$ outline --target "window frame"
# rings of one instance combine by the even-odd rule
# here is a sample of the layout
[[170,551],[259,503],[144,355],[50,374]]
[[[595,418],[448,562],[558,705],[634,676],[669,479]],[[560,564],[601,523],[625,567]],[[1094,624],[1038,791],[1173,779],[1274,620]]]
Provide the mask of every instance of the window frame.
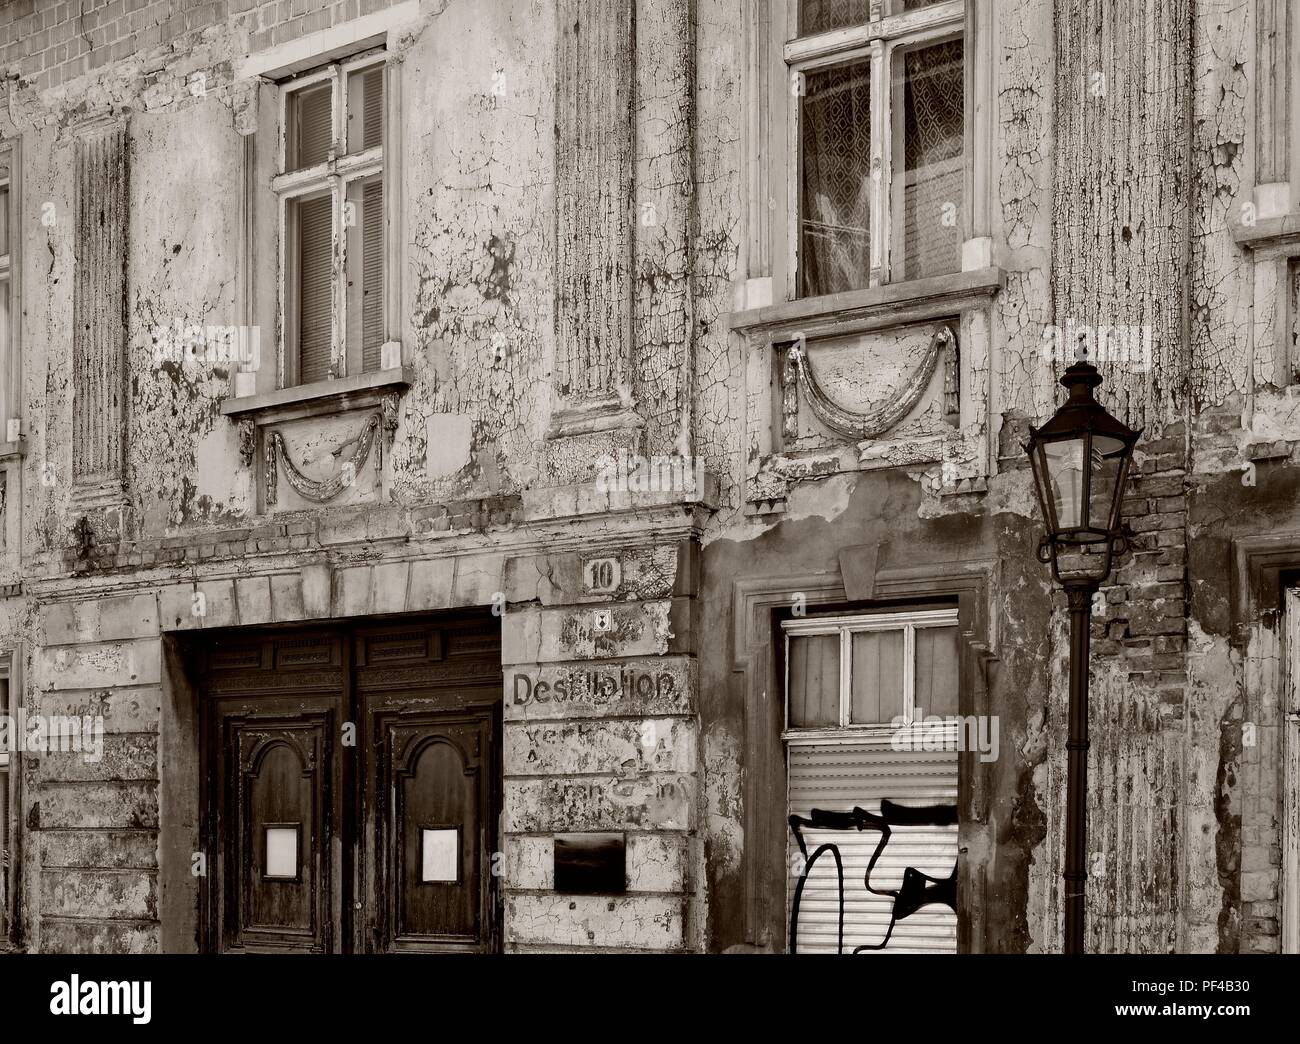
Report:
[[[10,446],[22,440],[22,398],[19,392],[21,376],[21,244],[18,232],[20,228],[21,184],[20,143],[16,138],[0,142],[0,161],[7,165],[8,175],[0,180],[8,190],[6,212],[3,217],[7,223],[7,253],[0,256],[0,280],[8,281],[9,303],[7,321],[4,332],[7,340],[0,343],[0,447]],[[19,439],[10,441],[8,429],[11,421],[19,421]],[[0,518],[0,544],[2,544],[4,519]]]
[[[364,372],[362,343],[348,342],[347,252],[352,237],[343,218],[349,186],[379,174],[384,187],[383,309],[384,345],[393,340],[393,252],[390,248],[393,203],[389,188],[388,154],[391,150],[391,58],[384,47],[373,47],[352,55],[333,59],[283,81],[278,92],[276,159],[270,187],[275,197],[279,247],[278,270],[279,369],[276,386],[284,388],[324,384]],[[291,204],[329,191],[332,220],[331,308],[331,376],[322,381],[301,382],[297,272],[290,260],[295,257],[297,239],[288,215]],[[326,160],[305,169],[286,170],[291,98],[303,90],[327,82],[331,85],[332,146]],[[383,141],[378,145],[350,154],[347,139],[349,78],[376,68],[383,70]],[[362,219],[357,215],[352,224],[358,227]]]
[[[898,730],[915,725],[915,633],[917,629],[959,627],[959,607],[950,607],[858,614],[843,614],[782,620],[784,683],[781,739],[787,744],[838,742],[858,742],[892,737]],[[852,635],[860,633],[901,631],[904,635],[902,707],[900,726],[889,723],[852,723],[851,718],[852,682]],[[790,727],[790,643],[792,637],[824,636],[838,633],[840,641],[839,703],[840,713],[838,726]]]
[[[802,75],[865,57],[870,61],[871,92],[870,101],[872,167],[875,172],[870,210],[869,245],[870,267],[866,284],[857,290],[906,282],[891,276],[903,269],[903,255],[893,229],[895,211],[893,157],[902,121],[891,121],[896,90],[891,76],[895,53],[957,39],[963,39],[963,153],[966,169],[960,218],[963,242],[970,237],[972,198],[971,170],[974,160],[971,113],[972,58],[965,0],[946,0],[911,11],[883,14],[874,2],[869,22],[802,37],[798,35],[799,0],[786,0],[783,39],[778,42],[784,75],[786,149],[785,153],[786,191],[783,240],[784,300],[791,302],[835,295],[801,295],[799,253],[803,168],[801,143]],[[964,259],[960,256],[951,275],[964,270]]]

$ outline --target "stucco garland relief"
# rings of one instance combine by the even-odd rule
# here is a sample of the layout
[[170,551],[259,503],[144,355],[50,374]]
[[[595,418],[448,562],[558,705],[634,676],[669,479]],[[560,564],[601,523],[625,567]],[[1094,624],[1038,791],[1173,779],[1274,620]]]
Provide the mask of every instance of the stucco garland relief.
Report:
[[[792,404],[797,411],[797,398],[788,394],[791,387],[797,385],[816,417],[830,429],[848,438],[871,439],[885,433],[897,425],[915,408],[931,381],[941,353],[955,353],[956,335],[946,324],[936,330],[922,360],[894,397],[873,410],[855,411],[837,404],[819,383],[802,344],[797,342],[788,347],[785,377],[787,393],[785,401],[788,410]],[[948,382],[953,379],[950,367],[945,374],[945,413],[948,412]],[[786,432],[797,431],[787,415]]]
[[[357,440],[357,447],[349,458],[341,463],[337,474],[323,480],[311,480],[294,465],[280,431],[268,432],[266,443],[266,501],[268,506],[276,504],[278,471],[277,462],[283,463],[285,476],[291,487],[305,499],[319,503],[333,499],[353,480],[368,459],[381,423],[381,414],[376,413],[367,418]],[[382,448],[377,463],[382,457]]]
[[[750,515],[781,511],[791,484],[855,470],[902,465],[927,465],[945,459],[947,445],[959,424],[960,381],[957,331],[954,325],[945,321],[934,326],[919,361],[909,368],[904,364],[898,385],[883,401],[854,409],[837,400],[828,388],[845,380],[830,380],[813,363],[801,337],[779,355],[780,443],[776,451],[758,455],[749,477],[747,499]],[[897,430],[924,400],[942,360],[942,390],[926,411],[903,430]],[[809,433],[809,419],[824,431],[820,436]],[[808,415],[801,416],[801,400],[808,405]],[[870,384],[880,383],[873,375]]]

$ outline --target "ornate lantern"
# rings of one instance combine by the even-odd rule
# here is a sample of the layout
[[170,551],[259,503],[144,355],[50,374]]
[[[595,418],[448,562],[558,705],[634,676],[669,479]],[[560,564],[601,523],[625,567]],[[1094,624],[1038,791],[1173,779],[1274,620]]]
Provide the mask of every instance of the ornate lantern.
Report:
[[1102,383],[1102,377],[1090,363],[1077,360],[1060,379],[1070,392],[1069,398],[1042,428],[1030,428],[1030,440],[1026,446],[1047,531],[1037,551],[1040,561],[1051,563],[1055,579],[1064,586],[1098,585],[1109,575],[1114,554],[1126,551],[1127,543],[1121,529],[1120,512],[1134,446],[1141,433],[1130,429],[1109,414],[1093,397],[1093,389]]

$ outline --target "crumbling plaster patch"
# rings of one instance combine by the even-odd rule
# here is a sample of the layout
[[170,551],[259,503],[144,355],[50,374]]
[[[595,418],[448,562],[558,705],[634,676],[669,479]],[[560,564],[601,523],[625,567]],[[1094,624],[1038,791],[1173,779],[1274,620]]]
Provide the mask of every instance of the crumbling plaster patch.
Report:
[[[536,476],[544,432],[551,358],[552,154],[553,5],[539,1],[507,6],[450,5],[436,26],[412,41],[403,64],[405,142],[409,162],[406,175],[407,265],[411,313],[407,321],[416,378],[403,403],[404,420],[394,447],[394,497],[400,501],[516,491]],[[474,466],[435,476],[430,469],[429,420],[441,413],[472,417]]]

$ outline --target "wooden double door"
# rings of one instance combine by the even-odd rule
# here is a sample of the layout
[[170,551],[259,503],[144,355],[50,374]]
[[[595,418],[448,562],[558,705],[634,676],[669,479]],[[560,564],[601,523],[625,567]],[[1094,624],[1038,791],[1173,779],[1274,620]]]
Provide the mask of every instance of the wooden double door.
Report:
[[209,864],[202,891],[204,949],[209,952],[493,952],[500,946],[500,900],[493,869],[500,806],[501,684],[499,620],[485,614],[364,626],[337,626],[263,632],[231,632],[208,638],[197,654],[202,693],[202,772]]

